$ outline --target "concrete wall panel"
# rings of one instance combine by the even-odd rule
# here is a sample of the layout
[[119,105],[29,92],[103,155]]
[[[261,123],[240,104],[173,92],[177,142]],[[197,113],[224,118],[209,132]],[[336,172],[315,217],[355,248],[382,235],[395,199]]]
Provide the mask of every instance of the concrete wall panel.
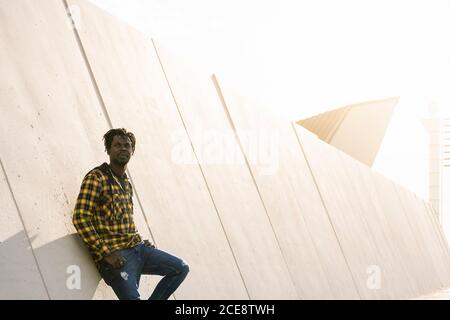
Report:
[[[191,266],[191,273],[176,293],[177,298],[201,299],[240,298],[245,297],[241,278],[202,175],[197,164],[177,164],[180,149],[186,146],[187,137],[154,49],[151,40],[123,23],[105,14],[99,9],[84,1],[69,1],[69,5],[78,5],[81,10],[82,27],[79,33],[91,67],[114,127],[124,127],[134,132],[137,138],[136,152],[129,166],[134,183],[157,244],[162,249],[184,258]],[[180,151],[192,158],[192,149]]]
[[418,243],[421,240],[417,237],[417,233],[410,221],[402,203],[397,195],[394,183],[378,173],[372,170],[372,176],[378,195],[381,200],[380,204],[393,232],[393,242],[400,252],[403,261],[408,272],[411,276],[412,286],[416,287],[416,290],[421,294],[432,291],[439,286],[439,280],[434,272],[429,272],[433,268],[429,260],[428,252]]
[[[67,24],[65,9],[62,2],[48,0],[40,1],[0,1],[0,74],[1,112],[9,116],[0,118],[0,141],[3,163],[25,225],[25,229],[30,239],[51,298],[68,299],[91,298],[95,295],[100,278],[85,249],[73,235],[75,231],[71,221],[71,214],[83,175],[101,159],[100,138],[106,128],[106,123],[100,109],[71,29]],[[67,268],[72,265],[80,266],[82,285],[81,290],[68,290],[66,283],[68,277]],[[101,296],[113,296],[112,291],[100,285]],[[96,137],[91,140],[88,136]]]
[[349,271],[337,242],[329,221],[292,127],[288,122],[279,120],[235,94],[222,82],[217,81],[219,95],[223,95],[224,105],[236,130],[245,155],[266,209],[291,276],[302,299],[359,298]]
[[437,214],[435,209],[431,202],[422,201],[424,205],[428,211],[429,215],[431,218],[432,223],[436,231],[437,235],[440,240],[441,245],[445,253],[446,251],[447,253],[447,257],[450,258],[450,253],[448,244],[446,239],[445,236],[442,225],[439,222]]
[[402,254],[398,249],[396,242],[394,241],[395,233],[402,233],[403,229],[392,229],[396,225],[389,218],[382,205],[383,200],[379,198],[373,180],[370,168],[344,153],[340,153],[341,159],[346,172],[346,181],[351,182],[351,190],[349,195],[354,201],[357,212],[360,216],[370,228],[370,236],[374,239],[380,260],[373,264],[380,268],[381,276],[381,288],[397,298],[404,299],[415,297],[419,292],[414,285],[414,280],[403,260]]
[[47,299],[48,295],[33,254],[30,242],[24,229],[12,195],[8,186],[6,177],[3,170],[3,166],[0,161],[0,202],[2,206],[0,218],[0,299]]
[[341,151],[319,140],[302,128],[296,127],[297,132],[307,160],[310,165],[313,175],[316,181],[338,238],[355,280],[359,293],[363,299],[390,298],[395,298],[395,292],[389,292],[386,286],[378,285],[378,281],[369,282],[373,266],[377,266],[382,270],[388,269],[383,260],[376,242],[371,233],[371,227],[361,214],[361,206],[355,195],[354,188],[347,176],[341,157]]
[[444,288],[450,284],[450,273],[447,252],[443,250],[438,234],[432,223],[431,218],[423,203],[412,193],[403,188],[398,185],[395,185],[397,193],[404,208],[408,218],[419,242],[419,246],[423,247],[427,254],[427,258],[431,264],[428,274],[430,274],[430,279],[433,275],[439,280],[439,284],[438,288]]
[[[82,57],[71,28],[62,2],[45,0],[39,3],[32,1],[19,1],[0,6],[3,15],[2,42],[9,50],[3,50],[0,59],[3,73],[0,82],[1,87],[7,94],[2,97],[2,108],[7,108],[13,121],[2,118],[2,142],[6,170],[11,172],[11,184],[23,215],[25,224],[50,294],[50,298],[63,299],[115,298],[114,292],[101,281],[99,286],[100,277],[86,248],[75,233],[71,220],[71,215],[83,176],[88,170],[106,160],[102,144],[101,137],[108,129],[106,120],[99,104]],[[67,290],[66,281],[73,273],[71,266],[78,266],[81,273],[81,289]],[[141,213],[136,211],[136,224],[144,235],[149,234],[146,225],[142,223]]]
[[251,299],[283,299],[297,298],[296,292],[279,248],[276,239],[252,178],[227,117],[217,95],[216,90],[207,72],[200,69],[188,69],[189,64],[174,63],[179,60],[169,53],[183,51],[175,49],[171,46],[172,51],[163,45],[156,45],[163,66],[199,161],[237,261]]

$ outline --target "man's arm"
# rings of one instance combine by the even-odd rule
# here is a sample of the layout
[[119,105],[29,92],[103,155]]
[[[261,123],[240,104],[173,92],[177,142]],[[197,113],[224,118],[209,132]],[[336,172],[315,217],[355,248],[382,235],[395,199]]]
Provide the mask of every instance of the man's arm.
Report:
[[94,252],[103,258],[111,253],[109,249],[100,237],[95,229],[93,222],[92,222],[97,204],[98,204],[101,192],[101,184],[98,178],[92,173],[86,176],[83,180],[77,200],[73,216],[73,223],[78,233],[85,244]]

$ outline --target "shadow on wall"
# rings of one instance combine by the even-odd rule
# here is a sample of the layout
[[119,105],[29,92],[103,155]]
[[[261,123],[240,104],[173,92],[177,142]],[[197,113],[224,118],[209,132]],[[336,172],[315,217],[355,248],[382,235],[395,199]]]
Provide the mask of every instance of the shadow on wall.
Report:
[[[48,299],[49,293],[51,299],[93,299],[101,278],[92,260],[90,253],[77,234],[69,234],[33,250],[39,264],[40,272],[37,267],[25,232],[22,231],[0,243],[0,282],[1,286],[0,293],[0,299]],[[48,292],[47,294],[41,279],[44,278]],[[32,244],[38,236],[34,235],[30,239]]]
[[22,231],[12,236],[5,241],[0,243],[0,299],[49,299],[47,294],[34,259],[30,249],[28,240],[24,231]]

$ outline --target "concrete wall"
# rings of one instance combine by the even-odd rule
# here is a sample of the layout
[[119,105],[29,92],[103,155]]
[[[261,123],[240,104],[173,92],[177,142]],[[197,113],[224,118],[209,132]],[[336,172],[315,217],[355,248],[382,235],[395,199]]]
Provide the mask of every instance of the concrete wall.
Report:
[[[86,249],[77,236],[71,222],[71,215],[82,178],[87,171],[105,160],[101,137],[111,127],[125,127],[135,132],[138,141],[136,152],[128,168],[135,188],[135,218],[142,237],[154,240],[159,247],[187,259],[192,272],[172,298],[179,299],[352,299],[412,298],[450,285],[450,263],[447,247],[427,205],[413,195],[294,125],[262,112],[249,102],[228,89],[227,83],[182,62],[182,51],[174,50],[176,44],[157,44],[84,0],[0,1],[0,108],[3,115],[0,119],[0,197],[2,204],[0,215],[0,299],[115,299],[112,290],[101,281]],[[142,277],[141,296],[147,298],[159,277]],[[68,289],[67,282],[73,274],[73,265],[81,270],[81,289]],[[66,10],[68,6],[75,10],[71,21]]]

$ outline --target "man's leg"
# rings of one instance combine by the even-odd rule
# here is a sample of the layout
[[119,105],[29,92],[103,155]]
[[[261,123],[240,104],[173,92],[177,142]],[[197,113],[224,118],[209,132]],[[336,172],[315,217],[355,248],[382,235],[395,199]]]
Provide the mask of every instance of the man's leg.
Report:
[[140,300],[140,295],[138,291],[140,276],[139,272],[138,251],[134,249],[128,249],[115,251],[127,260],[126,264],[121,269],[116,269],[104,262],[101,263],[99,271],[102,277],[109,286],[111,286],[117,296],[121,300]]
[[143,268],[141,273],[144,274],[158,275],[165,276],[159,282],[149,299],[150,300],[167,300],[174,291],[176,290],[186,277],[189,271],[189,266],[181,259],[163,251],[142,245],[141,248],[141,254],[143,262]]

